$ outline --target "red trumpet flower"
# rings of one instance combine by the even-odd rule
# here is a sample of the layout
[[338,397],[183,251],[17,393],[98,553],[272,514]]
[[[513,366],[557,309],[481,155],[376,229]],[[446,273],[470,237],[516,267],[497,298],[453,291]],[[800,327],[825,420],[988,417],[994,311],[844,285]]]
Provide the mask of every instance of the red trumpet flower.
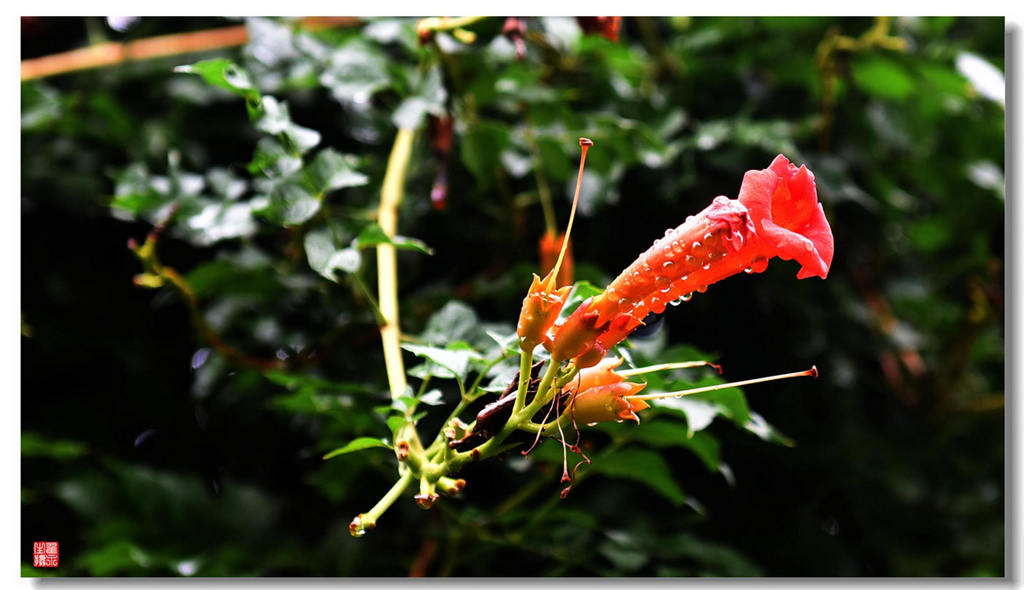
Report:
[[558,327],[550,349],[587,357],[587,363],[596,363],[601,352],[609,349],[627,336],[649,312],[662,313],[669,302],[688,299],[693,292],[703,292],[708,285],[740,272],[762,272],[772,257],[795,260],[801,264],[797,279],[813,276],[826,277],[832,260],[834,246],[831,230],[817,197],[813,174],[804,166],[797,168],[780,154],[766,170],[750,170],[745,174],[737,200],[719,196],[703,211],[676,228],[670,229],[616,278],[602,294],[585,303],[573,314],[575,320]]

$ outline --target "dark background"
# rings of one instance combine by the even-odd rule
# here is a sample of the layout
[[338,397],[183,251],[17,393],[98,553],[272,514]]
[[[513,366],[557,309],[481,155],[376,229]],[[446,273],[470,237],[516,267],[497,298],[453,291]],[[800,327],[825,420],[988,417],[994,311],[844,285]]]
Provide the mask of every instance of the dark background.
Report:
[[[1004,271],[1003,106],[979,93],[955,63],[967,51],[1003,69],[1004,21],[997,18],[902,18],[889,22],[888,36],[906,40],[904,51],[865,41],[876,19],[625,18],[618,41],[580,34],[575,21],[528,19],[524,62],[500,51],[502,18],[475,23],[476,43],[417,46],[411,20],[340,27],[313,35],[321,44],[382,59],[388,75],[367,104],[314,74],[330,69],[330,59],[305,55],[283,25],[261,20],[249,46],[67,74],[22,84],[22,560],[24,576],[49,574],[31,567],[32,541],[61,542],[61,575],[404,576],[419,566],[429,575],[1001,576],[1004,572]],[[200,174],[221,166],[248,183],[244,200],[259,190],[246,166],[261,135],[248,121],[242,99],[170,68],[221,55],[244,65],[262,92],[287,101],[293,122],[321,132],[320,144],[355,156],[369,184],[332,193],[330,206],[344,228],[374,207],[395,128],[391,116],[403,99],[425,91],[417,72],[438,67],[448,96],[427,97],[454,110],[456,123],[446,208],[432,209],[428,195],[438,169],[425,124],[417,134],[399,231],[433,246],[435,256],[399,253],[403,331],[416,335],[449,299],[465,301],[484,322],[514,322],[543,229],[534,174],[517,174],[497,153],[523,150],[522,134],[533,131],[560,225],[566,222],[580,135],[595,139],[573,242],[578,277],[602,287],[654,239],[720,194],[735,196],[744,170],[766,167],[779,151],[813,170],[837,246],[829,279],[794,280],[796,264],[775,260],[765,273],[729,279],[664,314],[661,335],[715,356],[730,381],[818,366],[822,378],[746,388],[748,404],[796,445],[771,444],[720,417],[704,432],[718,443],[726,475],[680,447],[658,449],[676,481],[704,510],[674,505],[642,482],[595,476],[558,501],[560,455],[521,471],[513,460],[466,467],[467,492],[425,513],[403,497],[362,540],[349,537],[347,523],[388,489],[394,478],[392,455],[375,449],[323,462],[319,456],[355,437],[388,435],[372,406],[304,406],[298,393],[216,353],[195,369],[193,354],[206,347],[177,293],[133,286],[140,265],[124,244],[150,231],[147,213],[110,215],[117,178],[131,162],[145,162],[148,176],[169,175],[168,151],[180,152],[181,169]],[[173,227],[160,243],[160,260],[184,272],[208,268],[201,309],[227,340],[253,357],[270,357],[295,343],[320,342],[319,359],[293,372],[374,390],[378,405],[386,384],[372,313],[351,281],[328,282],[309,268],[294,229],[261,218],[256,232],[211,244]],[[22,19],[22,59],[68,50],[102,38],[119,40],[242,24],[220,19],[144,19],[122,34],[98,19]],[[821,60],[830,30],[862,43]],[[270,259],[251,267],[239,261],[254,248]],[[500,507],[522,487],[531,491],[507,513]],[[374,286],[371,253],[363,277]]]

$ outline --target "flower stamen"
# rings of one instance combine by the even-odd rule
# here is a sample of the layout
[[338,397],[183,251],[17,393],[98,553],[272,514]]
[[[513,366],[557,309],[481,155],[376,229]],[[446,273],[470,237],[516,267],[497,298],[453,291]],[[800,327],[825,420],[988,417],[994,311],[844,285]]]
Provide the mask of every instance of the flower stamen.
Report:
[[648,400],[674,398],[730,388],[771,381],[803,377],[809,377],[818,378],[818,371],[815,365],[807,370],[752,379],[742,381],[725,383],[709,386],[671,392],[636,395],[626,397],[625,399],[640,400]]

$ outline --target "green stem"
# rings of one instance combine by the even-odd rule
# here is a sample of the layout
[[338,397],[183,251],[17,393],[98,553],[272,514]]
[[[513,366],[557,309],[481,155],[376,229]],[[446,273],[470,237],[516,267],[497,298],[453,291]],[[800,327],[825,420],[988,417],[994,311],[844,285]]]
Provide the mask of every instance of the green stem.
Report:
[[532,367],[533,349],[528,350],[523,350],[521,354],[521,358],[518,389],[513,407],[512,414],[516,415],[522,410],[524,406],[529,383],[531,379]]
[[375,528],[377,519],[397,500],[413,480],[413,475],[410,470],[403,475],[381,499],[377,503],[371,510],[356,517],[350,525],[350,532],[353,536],[358,537],[362,536],[366,530]]
[[[558,372],[562,362],[552,357],[549,365],[539,385],[534,399],[529,406],[525,407],[524,413],[531,417],[553,397],[548,395],[548,391]],[[516,418],[514,413],[513,418]]]

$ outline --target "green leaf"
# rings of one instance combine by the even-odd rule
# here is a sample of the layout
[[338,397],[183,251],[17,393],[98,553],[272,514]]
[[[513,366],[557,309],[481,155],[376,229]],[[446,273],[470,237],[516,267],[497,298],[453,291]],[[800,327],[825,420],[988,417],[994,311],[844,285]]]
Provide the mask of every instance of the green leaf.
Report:
[[[697,432],[707,427],[717,415],[722,415],[741,427],[750,420],[750,410],[742,390],[736,387],[730,387],[725,389],[672,398],[653,400],[653,406],[680,413],[686,417],[691,432]],[[712,376],[693,382],[678,380],[663,380],[663,375],[651,374],[648,379],[649,383],[648,391],[680,391],[721,384],[723,380],[717,376]]]
[[719,440],[704,432],[691,433],[688,426],[676,421],[658,420],[643,422],[637,427],[630,428],[630,435],[632,439],[660,448],[671,447],[683,447],[692,450],[712,472],[717,472],[721,462]]
[[77,458],[87,454],[87,448],[84,443],[66,439],[50,438],[31,432],[21,432],[21,451],[22,457],[45,457],[60,460],[68,460]]
[[643,483],[670,501],[674,506],[682,506],[685,502],[686,498],[681,488],[674,480],[667,464],[661,456],[655,452],[649,450],[633,449],[622,449],[593,463],[592,469],[597,472],[612,477],[632,479]]
[[283,136],[298,153],[303,153],[316,146],[320,141],[320,136],[319,132],[297,125],[292,121],[286,104],[278,101],[272,96],[263,97],[263,113],[256,122],[256,127],[267,134],[275,136]]
[[479,328],[479,320],[477,314],[469,305],[457,300],[450,300],[441,309],[431,315],[420,337],[423,341],[436,346],[443,346],[447,343],[457,341],[473,341]]
[[483,188],[493,186],[495,176],[501,164],[500,159],[500,153],[509,145],[509,132],[507,127],[493,123],[478,123],[468,129],[459,142],[462,161]]
[[222,88],[245,98],[250,117],[254,120],[258,118],[262,112],[262,96],[253,84],[249,74],[242,68],[232,61],[224,58],[213,59],[200,61],[190,65],[175,66],[174,71],[180,73],[196,74],[200,76],[208,83],[216,87]]
[[54,89],[38,83],[29,83],[21,85],[21,128],[22,132],[43,128],[52,123],[59,121],[62,111],[60,97]]
[[311,219],[320,209],[321,202],[303,186],[289,181],[276,182],[272,187],[266,206],[256,211],[274,223],[283,226],[291,226],[300,225]]
[[252,159],[246,168],[252,174],[262,174],[270,178],[283,178],[293,174],[302,168],[302,160],[300,156],[290,151],[276,139],[264,136],[258,143]]
[[357,38],[330,53],[328,66],[319,78],[320,83],[329,89],[334,98],[343,103],[366,104],[377,91],[389,86],[390,81],[386,74],[388,70],[388,60],[382,51],[373,44]]
[[693,436],[695,432],[701,431],[711,424],[715,417],[720,414],[720,409],[713,404],[702,400],[686,397],[661,399],[652,401],[653,407],[672,409],[686,418],[688,436]]
[[266,297],[273,297],[283,293],[284,289],[271,268],[262,265],[249,267],[232,258],[224,257],[199,265],[187,274],[187,279],[197,297],[203,298],[218,295],[260,295]]
[[419,125],[424,115],[428,113],[441,117],[445,112],[445,102],[447,95],[441,76],[440,65],[436,63],[416,82],[415,94],[405,99],[395,111],[392,117],[393,122],[398,128],[414,129]]
[[327,460],[340,455],[359,451],[371,448],[392,448],[391,444],[384,438],[361,437],[350,442],[343,446],[333,450],[327,453],[323,456],[323,460]]
[[389,429],[393,435],[398,432],[398,430],[405,426],[408,422],[407,416],[403,415],[394,415],[386,418],[386,423]]
[[929,218],[923,219],[912,224],[907,228],[907,236],[917,249],[923,252],[932,253],[939,251],[947,245],[953,237],[950,225],[950,218],[945,216],[936,216]]
[[324,194],[334,190],[348,187],[365,185],[369,181],[368,177],[355,169],[355,157],[350,155],[342,154],[331,148],[327,148],[320,151],[313,160],[305,168],[310,191],[315,194]]
[[237,202],[223,202],[203,198],[194,200],[194,210],[179,225],[185,232],[192,243],[202,246],[207,246],[223,240],[254,235],[258,230],[258,225],[253,215],[254,205],[253,201]]
[[417,239],[403,236],[396,236],[390,239],[378,224],[374,222],[368,225],[362,229],[356,239],[355,247],[359,249],[375,246],[379,244],[392,244],[396,249],[412,250],[431,255],[435,252],[422,241]]
[[560,313],[562,319],[566,318],[574,312],[584,300],[590,297],[598,295],[604,290],[585,280],[576,281],[576,283]]
[[[442,378],[453,378],[464,380],[468,369],[470,360],[482,358],[480,354],[469,348],[463,343],[455,342],[449,344],[446,349],[409,344],[403,344],[401,348],[429,361],[426,369],[431,376]],[[431,362],[436,368],[430,365]]]
[[786,436],[780,432],[770,424],[760,415],[754,412],[750,412],[750,419],[744,426],[745,430],[749,431],[765,441],[793,448],[796,444],[794,440]]
[[898,100],[907,99],[915,90],[915,82],[905,70],[895,60],[877,57],[870,57],[855,60],[851,65],[853,80],[860,89],[870,94],[883,98]]
[[325,228],[308,232],[304,240],[304,246],[310,268],[329,280],[337,282],[336,271],[350,273],[358,271],[362,262],[362,257],[359,251],[352,247],[340,249],[336,246],[330,230]]

